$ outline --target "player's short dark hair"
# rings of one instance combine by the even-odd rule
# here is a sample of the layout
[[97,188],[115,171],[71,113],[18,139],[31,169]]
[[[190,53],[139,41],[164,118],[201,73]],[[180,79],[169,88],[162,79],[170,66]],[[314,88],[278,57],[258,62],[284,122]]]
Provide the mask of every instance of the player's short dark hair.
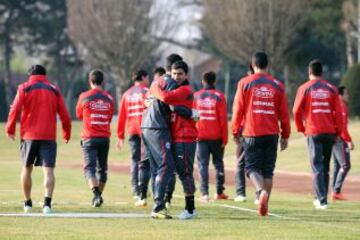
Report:
[[206,83],[210,85],[214,85],[214,84],[216,80],[216,73],[212,71],[207,72],[203,73],[202,78],[202,80]]
[[142,81],[142,78],[148,76],[148,74],[145,70],[141,69],[137,71],[132,74],[132,79],[134,82],[138,81]]
[[28,73],[30,75],[46,75],[46,70],[44,66],[40,65],[33,65],[29,68]]
[[188,71],[188,66],[186,62],[182,61],[178,61],[174,63],[171,67],[171,69],[182,69],[187,75]]
[[92,70],[89,74],[89,80],[90,80],[92,84],[99,86],[103,83],[104,75],[103,71],[99,69],[96,69]]
[[321,63],[319,59],[315,59],[311,61],[310,62],[308,67],[310,72],[310,73],[314,75],[315,76],[321,76],[323,72],[323,68]]
[[169,55],[166,59],[166,68],[167,70],[171,70],[172,65],[176,62],[181,61],[184,59],[179,55],[175,53],[173,53]]
[[161,76],[165,74],[166,72],[166,70],[162,67],[157,67],[153,72],[154,75],[157,74]]
[[266,53],[261,51],[257,52],[252,56],[252,64],[257,67],[261,69],[266,69],[268,65],[268,58]]
[[343,96],[345,92],[346,88],[345,86],[340,86],[339,85],[338,90],[339,95]]

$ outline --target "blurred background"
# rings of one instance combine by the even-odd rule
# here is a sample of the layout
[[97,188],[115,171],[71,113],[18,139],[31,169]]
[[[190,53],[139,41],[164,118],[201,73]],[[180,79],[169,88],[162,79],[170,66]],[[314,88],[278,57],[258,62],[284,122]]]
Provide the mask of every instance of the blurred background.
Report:
[[226,94],[230,111],[238,80],[245,75],[253,53],[258,50],[264,50],[269,54],[272,73],[285,84],[290,106],[292,106],[297,86],[307,80],[307,65],[310,60],[318,57],[325,66],[325,78],[337,86],[343,84],[347,86],[351,95],[350,110],[353,117],[360,116],[360,102],[357,98],[360,94],[360,30],[360,1],[354,0],[170,0],[0,0],[0,121],[6,121],[8,109],[16,93],[17,86],[27,80],[27,69],[33,64],[41,64],[46,66],[50,80],[60,87],[73,117],[75,105],[79,94],[87,89],[87,74],[91,68],[102,68],[107,74],[107,88],[118,100],[121,95],[131,84],[130,73],[141,68],[151,73],[156,66],[163,66],[166,55],[175,52],[183,56],[190,66],[190,80],[195,89],[200,89],[200,75],[205,71],[216,71],[218,79],[217,88]]

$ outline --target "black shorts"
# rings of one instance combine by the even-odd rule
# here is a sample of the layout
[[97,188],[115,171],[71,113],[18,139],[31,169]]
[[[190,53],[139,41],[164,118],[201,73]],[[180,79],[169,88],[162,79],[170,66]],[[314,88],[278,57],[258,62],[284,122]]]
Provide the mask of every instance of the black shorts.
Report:
[[56,163],[57,143],[53,140],[21,140],[20,150],[21,152],[21,157],[24,165],[27,166],[33,165],[38,166],[49,167],[54,168]]
[[278,135],[266,135],[268,136],[250,137],[244,137],[245,163],[245,170],[248,177],[251,172],[257,172],[261,174],[264,178],[269,179],[273,178],[273,173],[275,166],[277,155]]
[[85,139],[81,140],[81,146],[83,151],[84,163],[84,172],[86,179],[96,178],[97,173],[99,181],[106,183],[107,179],[108,161],[108,155],[110,142],[110,138],[91,138],[89,139]]

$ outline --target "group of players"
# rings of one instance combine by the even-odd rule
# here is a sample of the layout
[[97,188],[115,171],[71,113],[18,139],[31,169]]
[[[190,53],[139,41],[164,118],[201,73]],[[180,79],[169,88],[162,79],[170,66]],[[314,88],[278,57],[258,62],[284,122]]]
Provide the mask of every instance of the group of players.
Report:
[[[172,218],[168,210],[172,200],[177,174],[182,184],[185,201],[185,210],[178,215],[178,219],[191,219],[197,216],[194,197],[195,185],[193,171],[195,154],[196,155],[201,179],[201,201],[209,202],[209,162],[211,154],[216,171],[216,192],[214,199],[218,200],[229,199],[224,192],[225,174],[223,158],[224,150],[228,140],[227,105],[225,96],[215,88],[216,76],[215,72],[205,72],[202,77],[202,90],[195,92],[191,89],[188,74],[188,66],[178,54],[171,54],[166,59],[166,69],[158,68],[154,71],[154,78],[149,89],[149,77],[147,72],[143,70],[136,71],[132,76],[133,86],[124,93],[120,101],[117,128],[117,149],[122,150],[126,131],[131,151],[132,188],[136,206],[141,207],[147,206],[148,186],[151,178],[154,203],[151,216],[156,219],[168,219]],[[268,216],[268,205],[273,183],[273,176],[279,142],[281,151],[287,149],[290,132],[290,120],[287,99],[283,84],[268,73],[268,58],[265,52],[256,52],[253,56],[248,75],[239,81],[233,105],[232,126],[232,134],[237,145],[236,202],[246,201],[245,182],[245,175],[251,179],[256,189],[256,201],[259,216]],[[344,200],[341,188],[350,166],[349,150],[354,147],[347,129],[348,113],[346,103],[348,96],[345,87],[339,88],[340,98],[336,88],[322,78],[322,65],[317,59],[309,63],[309,81],[299,87],[293,110],[297,130],[307,136],[312,169],[314,174],[314,187],[316,198],[313,205],[318,209],[326,209],[329,180],[329,167],[332,150],[335,158],[332,199]],[[21,155],[23,162],[21,177],[24,196],[24,212],[28,213],[32,211],[31,188],[31,173],[34,165],[43,167],[45,194],[43,210],[45,214],[52,212],[51,205],[55,182],[54,171],[56,160],[56,115],[59,114],[63,130],[63,138],[67,144],[71,133],[71,121],[59,88],[47,80],[45,67],[35,64],[29,71],[29,80],[19,86],[17,94],[10,109],[6,130],[8,137],[14,140],[17,116],[21,113]],[[104,90],[104,76],[102,70],[94,70],[89,73],[90,90],[80,94],[76,108],[76,116],[83,121],[81,146],[84,160],[84,173],[89,186],[93,193],[92,203],[93,207],[100,207],[104,201],[102,195],[107,181],[108,155],[110,140],[110,125],[114,111],[114,98]]]

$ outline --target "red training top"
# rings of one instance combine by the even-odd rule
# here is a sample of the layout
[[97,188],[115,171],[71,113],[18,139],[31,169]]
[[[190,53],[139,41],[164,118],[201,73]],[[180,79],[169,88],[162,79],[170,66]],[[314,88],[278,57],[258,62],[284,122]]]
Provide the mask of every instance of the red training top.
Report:
[[239,135],[242,127],[243,127],[242,135],[246,137],[252,137],[278,134],[280,132],[279,123],[280,120],[281,134],[281,138],[288,139],[290,135],[290,124],[287,99],[283,84],[275,79],[269,74],[257,73],[244,78],[239,81],[233,105],[232,128],[232,133],[237,136]]
[[[150,89],[150,93],[158,99],[166,104],[177,106],[184,106],[191,109],[193,105],[193,91],[187,80],[181,85],[176,89],[169,91],[162,90],[158,84],[152,84]],[[197,136],[197,132],[194,119],[186,119],[182,117],[174,112],[171,112],[171,130],[172,142],[192,142],[196,141]]]
[[198,110],[200,118],[196,125],[198,132],[198,140],[217,140],[221,139],[223,144],[226,145],[228,141],[227,111],[227,106],[225,96],[219,91],[214,88],[209,86],[202,89],[196,92],[194,96],[194,108]]
[[127,129],[127,133],[131,135],[141,135],[141,125],[143,112],[145,108],[144,102],[148,91],[148,89],[145,85],[141,84],[136,84],[125,92],[120,102],[119,107],[119,112],[117,134],[119,139],[124,139],[125,133],[125,128]]
[[340,101],[342,108],[343,123],[344,125],[343,130],[341,134],[341,137],[344,141],[349,143],[352,142],[352,139],[348,131],[348,124],[349,114],[348,107],[346,102],[340,99]]
[[342,108],[343,124],[343,130],[341,134],[341,139],[345,140],[344,141],[349,143],[352,142],[352,139],[348,131],[348,123],[349,113],[347,103],[340,98],[340,103]]
[[71,131],[71,121],[70,116],[66,108],[63,97],[58,87],[48,81],[46,75],[32,75],[27,82],[19,85],[16,96],[10,108],[8,119],[6,126],[6,132],[9,134],[15,134],[17,118],[21,111],[20,130],[21,139],[28,140],[56,140],[56,115],[59,114],[62,123],[63,135],[64,140],[68,141],[70,139]]
[[113,97],[104,90],[100,89],[92,89],[82,93],[79,97],[78,102],[76,106],[76,114],[78,118],[83,120],[83,127],[81,135],[82,139],[86,139],[100,137],[108,138],[111,134],[110,129],[110,125],[112,118],[114,110],[114,102]]
[[311,80],[301,85],[298,89],[293,109],[295,124],[299,132],[303,132],[307,135],[328,134],[333,134],[340,135],[343,130],[343,124],[342,109],[336,88],[325,80],[321,79],[314,79],[316,80]]

